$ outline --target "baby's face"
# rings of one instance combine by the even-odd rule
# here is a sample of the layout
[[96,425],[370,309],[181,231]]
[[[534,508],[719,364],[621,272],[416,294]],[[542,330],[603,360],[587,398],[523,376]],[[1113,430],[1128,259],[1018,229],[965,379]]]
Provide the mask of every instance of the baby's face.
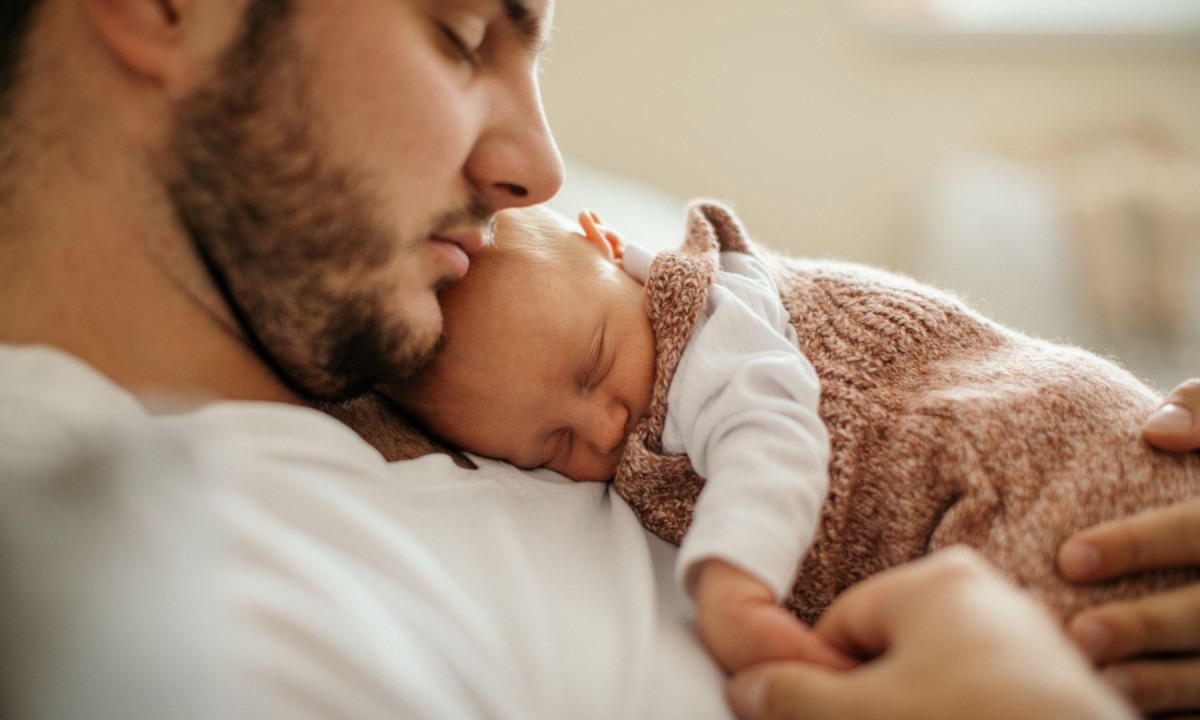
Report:
[[[542,211],[520,210],[502,213],[496,225],[496,246],[477,254],[467,278],[444,293],[446,347],[423,378],[411,404],[432,430],[467,451],[508,461],[523,468],[548,467],[579,481],[604,481],[612,478],[629,434],[648,410],[652,391],[655,358],[653,336],[645,310],[643,288],[585,240],[565,219]],[[516,260],[488,267],[490,253],[509,252],[507,233],[524,232],[533,221],[555,242],[578,244],[581,253],[570,259]],[[512,221],[523,217],[524,227]]]

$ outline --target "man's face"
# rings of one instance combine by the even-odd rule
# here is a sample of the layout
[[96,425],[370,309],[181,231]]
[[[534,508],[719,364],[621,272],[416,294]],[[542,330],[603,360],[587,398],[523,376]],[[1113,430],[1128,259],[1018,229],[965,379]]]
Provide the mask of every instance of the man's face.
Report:
[[[560,224],[543,226],[548,242],[582,248],[584,254],[568,261],[515,258],[501,265],[493,256],[506,250],[506,241],[516,229],[511,213],[503,213],[496,227],[497,247],[486,250],[478,272],[446,292],[448,341],[442,353],[398,399],[414,411],[434,432],[463,449],[528,468],[547,467],[579,481],[603,481],[613,478],[629,433],[648,412],[652,395],[655,363],[654,338],[646,312],[643,287],[595,250],[578,232]],[[528,216],[542,213],[537,208],[515,212]]]
[[538,203],[555,194],[561,182],[561,164],[541,110],[536,78],[537,53],[547,29],[550,0],[297,0],[289,10],[286,0],[252,0],[243,31],[210,81],[179,106],[167,179],[172,199],[200,255],[256,351],[301,395],[319,399],[340,399],[411,374],[431,356],[440,336],[442,321],[436,291],[465,274],[471,253],[483,244],[489,217],[501,208]]

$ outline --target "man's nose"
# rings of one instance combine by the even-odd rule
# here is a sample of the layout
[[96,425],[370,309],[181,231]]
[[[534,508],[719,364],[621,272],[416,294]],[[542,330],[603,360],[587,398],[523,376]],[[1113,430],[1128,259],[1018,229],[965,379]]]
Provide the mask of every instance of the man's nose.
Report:
[[466,173],[488,206],[493,210],[538,204],[551,198],[562,185],[564,174],[562,159],[545,116],[536,84],[534,79],[523,92],[498,94],[493,115],[467,162]]

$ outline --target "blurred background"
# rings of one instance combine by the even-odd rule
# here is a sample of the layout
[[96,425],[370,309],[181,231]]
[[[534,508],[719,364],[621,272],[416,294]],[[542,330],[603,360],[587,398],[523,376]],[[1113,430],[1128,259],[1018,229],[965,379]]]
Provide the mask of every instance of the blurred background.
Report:
[[1109,355],[1161,388],[1200,371],[1200,0],[754,0],[558,0],[555,35],[542,74],[546,108],[568,164],[568,182],[556,203],[566,212],[589,206],[626,233],[658,248],[679,242],[683,199],[707,195],[731,202],[757,240],[792,254],[857,260],[910,274],[956,292],[996,319],[1042,337],[1072,341]]

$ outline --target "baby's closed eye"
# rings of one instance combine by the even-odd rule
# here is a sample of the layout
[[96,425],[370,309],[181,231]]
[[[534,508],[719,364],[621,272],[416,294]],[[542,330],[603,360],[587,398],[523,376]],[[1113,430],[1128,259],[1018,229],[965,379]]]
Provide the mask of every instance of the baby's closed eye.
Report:
[[589,352],[579,375],[579,384],[582,389],[587,391],[595,388],[603,378],[603,371],[605,343],[605,333],[601,330]]

